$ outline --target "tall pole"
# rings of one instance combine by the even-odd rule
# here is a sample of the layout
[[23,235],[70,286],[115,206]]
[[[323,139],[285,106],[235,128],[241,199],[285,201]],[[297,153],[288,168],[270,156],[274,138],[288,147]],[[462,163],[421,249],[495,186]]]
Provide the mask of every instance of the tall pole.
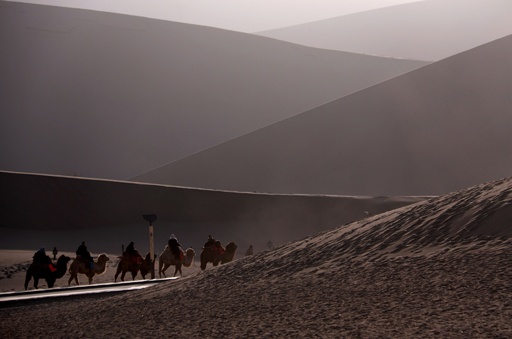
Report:
[[155,279],[154,260],[154,235],[152,222],[150,222],[149,229],[149,240],[150,248],[151,268],[151,279]]
[[155,257],[154,252],[154,237],[153,224],[151,224],[157,220],[157,216],[153,214],[146,214],[148,215],[143,215],[144,220],[148,221],[149,223],[149,236],[150,250],[150,254],[151,268],[150,266],[151,272],[151,279],[155,279],[154,262]]

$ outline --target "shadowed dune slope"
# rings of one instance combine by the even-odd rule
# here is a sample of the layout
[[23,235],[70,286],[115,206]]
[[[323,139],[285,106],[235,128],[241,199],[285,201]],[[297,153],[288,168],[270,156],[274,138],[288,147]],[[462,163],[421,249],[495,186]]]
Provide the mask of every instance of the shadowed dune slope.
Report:
[[204,27],[109,13],[7,2],[0,2],[0,42],[5,52],[0,54],[0,142],[0,169],[4,170],[115,179],[122,180],[281,120],[425,64],[421,62],[397,60],[314,49],[252,35]]
[[436,61],[502,37],[512,34],[512,21],[510,17],[512,10],[512,3],[507,0],[430,0],[395,6],[289,27],[257,33],[261,35],[313,47],[355,52],[364,54]]
[[[510,276],[512,272],[512,228],[508,222],[512,206],[512,180],[508,178],[476,186],[339,227],[277,248],[240,259],[226,265],[147,289],[109,297],[56,302],[28,307],[13,307],[0,310],[3,319],[0,330],[9,335],[22,334],[27,337],[40,334],[42,329],[34,324],[43,326],[47,335],[74,336],[77,323],[81,331],[101,336],[139,334],[160,337],[170,332],[167,323],[180,323],[171,330],[173,334],[182,337],[225,336],[252,337],[410,337],[421,338],[442,337],[509,337],[512,332]],[[111,320],[129,318],[134,312],[144,315],[143,321],[125,322]],[[66,326],[61,326],[60,318],[66,319]],[[26,326],[26,319],[31,319],[32,326]]]
[[0,241],[0,248],[52,248],[56,246],[73,251],[83,238],[98,252],[117,251],[123,243],[135,240],[139,249],[147,248],[147,223],[142,219],[143,214],[156,214],[158,219],[155,225],[156,249],[164,245],[171,234],[177,235],[183,246],[201,248],[210,233],[225,243],[232,240],[247,248],[252,242],[260,251],[270,239],[275,245],[287,242],[361,218],[426,199],[421,197],[353,197],[273,195],[202,190],[187,188],[79,178],[5,172],[0,172],[0,186],[2,190],[0,197],[0,225],[3,235]]
[[134,178],[138,181],[240,191],[351,195],[438,195],[508,175],[512,166],[512,155],[509,150],[512,139],[512,98],[510,91],[512,80],[512,36],[508,36],[405,74],[252,133]]

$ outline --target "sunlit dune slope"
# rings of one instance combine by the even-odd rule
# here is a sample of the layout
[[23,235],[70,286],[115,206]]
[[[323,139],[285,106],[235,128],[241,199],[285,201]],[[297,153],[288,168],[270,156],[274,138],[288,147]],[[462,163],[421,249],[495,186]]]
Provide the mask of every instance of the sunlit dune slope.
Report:
[[435,61],[442,59],[508,35],[512,33],[512,23],[510,16],[512,5],[509,0],[428,0],[394,6],[283,28],[257,33],[261,35],[313,47],[355,52],[364,54]]
[[110,13],[1,1],[0,6],[0,43],[6,53],[0,53],[0,141],[5,147],[0,147],[0,169],[4,170],[125,180],[141,173],[312,108],[421,66],[426,63],[320,50],[247,34],[205,27]]
[[512,98],[510,91],[512,80],[512,35],[407,73],[304,113],[217,146],[136,177],[136,181],[242,191],[351,195],[439,195],[509,175],[512,167],[512,155],[508,147],[512,142]]

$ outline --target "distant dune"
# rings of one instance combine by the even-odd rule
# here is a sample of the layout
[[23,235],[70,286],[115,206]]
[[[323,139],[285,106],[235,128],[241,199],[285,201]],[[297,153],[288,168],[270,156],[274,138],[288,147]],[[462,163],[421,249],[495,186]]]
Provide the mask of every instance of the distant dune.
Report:
[[208,0],[191,1],[187,0],[174,0],[168,1],[150,0],[142,2],[133,3],[125,1],[83,0],[15,0],[19,2],[57,6],[123,14],[213,27],[248,33],[299,24],[371,9],[399,3],[407,3],[421,0],[350,1],[346,2],[334,2],[330,0],[317,0],[314,4],[307,2],[295,3],[291,4],[286,0],[262,0],[255,2],[251,2],[227,0],[217,0],[213,2]]
[[346,51],[374,55],[436,61],[478,46],[496,39],[512,34],[512,2],[505,0],[429,0],[383,8],[295,26],[261,32],[259,35],[319,48]]
[[268,125],[421,66],[424,62],[396,60],[314,49],[252,35],[204,27],[124,15],[1,1],[0,6],[0,42],[6,52],[0,54],[0,169],[5,170],[116,179],[125,179]]
[[86,240],[94,253],[118,253],[122,245],[134,240],[141,250],[149,250],[148,223],[141,218],[143,214],[156,214],[158,219],[155,225],[155,248],[161,251],[171,234],[175,234],[183,245],[199,249],[211,234],[224,243],[234,241],[239,244],[241,253],[252,243],[257,251],[267,249],[268,240],[277,245],[294,240],[356,220],[423,200],[425,197],[357,197],[273,195],[204,190],[188,188],[66,177],[0,172],[0,186],[2,190],[0,197],[0,249],[32,249],[57,247],[63,250],[74,251],[82,240]]
[[134,178],[135,181],[229,190],[286,193],[353,195],[439,195],[510,174],[512,159],[509,147],[512,143],[512,98],[510,91],[512,80],[512,36],[508,36],[405,74],[239,138],[220,145]]
[[[472,187],[345,225],[214,268],[142,290],[110,296],[98,295],[35,302],[26,304],[13,302],[0,308],[0,333],[10,337],[83,337],[92,332],[97,337],[119,336],[178,337],[345,337],[472,338],[509,337],[512,332],[512,313],[510,279],[512,272],[512,229],[509,221],[512,214],[512,178],[507,178]],[[136,313],[141,319],[129,321]]]

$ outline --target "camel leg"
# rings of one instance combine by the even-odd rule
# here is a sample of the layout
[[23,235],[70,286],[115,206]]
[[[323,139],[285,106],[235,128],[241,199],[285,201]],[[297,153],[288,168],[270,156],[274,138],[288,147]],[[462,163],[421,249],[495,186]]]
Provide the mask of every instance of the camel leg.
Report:
[[182,273],[181,266],[182,265],[179,264],[175,265],[175,271],[173,276],[176,276],[179,271],[180,275],[181,277],[182,275]]
[[172,265],[165,263],[162,271],[163,276],[166,277],[165,271]]
[[77,286],[78,284],[79,286],[77,275],[78,274],[70,273],[71,275],[68,281],[68,286],[70,286],[72,281],[75,280]]
[[115,275],[115,282],[117,282],[117,278],[119,275],[121,271],[121,266],[120,268],[119,264]]
[[175,265],[175,269],[174,276],[176,276],[179,271],[180,275],[181,276],[182,276],[181,265],[180,263],[179,263]]
[[27,270],[24,286],[26,291],[28,289],[28,285],[30,281],[32,278],[32,272],[30,266],[28,270]]
[[165,262],[164,267],[162,271],[163,276],[164,274],[164,278],[168,278],[167,277],[165,274],[165,270],[166,272],[170,265],[172,264],[168,264],[166,263]]
[[56,279],[52,277],[48,277],[47,279],[46,277],[46,283],[47,281],[48,288],[53,288],[55,284],[56,280]]

